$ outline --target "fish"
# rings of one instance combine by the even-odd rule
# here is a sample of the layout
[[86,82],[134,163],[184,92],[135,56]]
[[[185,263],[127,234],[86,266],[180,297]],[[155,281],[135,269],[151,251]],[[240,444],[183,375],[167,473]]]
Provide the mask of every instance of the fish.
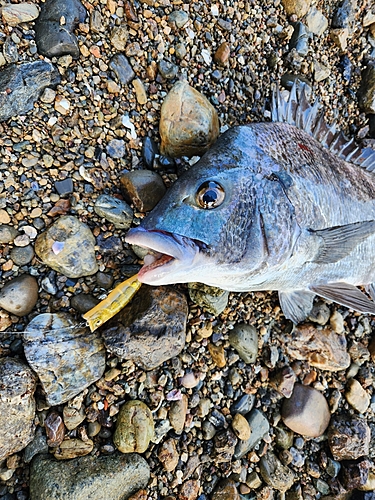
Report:
[[[352,139],[348,140],[335,124],[327,124],[318,99],[312,105],[307,98],[305,85],[294,84],[287,99],[279,88],[273,91],[270,121],[236,126],[225,131],[197,163],[181,175],[154,209],[144,218],[139,226],[131,229],[125,237],[125,242],[148,249],[138,277],[140,282],[155,286],[182,283],[197,282],[234,292],[277,291],[281,308],[286,318],[297,324],[306,319],[311,311],[316,296],[362,313],[375,314],[375,152],[371,147],[362,148]],[[365,293],[357,287],[365,286]]]

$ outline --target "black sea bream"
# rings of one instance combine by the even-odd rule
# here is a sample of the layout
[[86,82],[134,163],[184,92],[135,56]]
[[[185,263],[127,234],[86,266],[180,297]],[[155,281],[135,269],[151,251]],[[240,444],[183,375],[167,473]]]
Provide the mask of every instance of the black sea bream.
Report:
[[139,281],[152,285],[161,285],[186,282],[199,282],[236,292],[267,290],[277,290],[285,316],[297,323],[305,318],[311,310],[314,296],[318,295],[360,312],[375,313],[375,303],[355,286],[367,284],[370,295],[374,298],[375,264],[375,173],[366,170],[375,169],[375,151],[369,148],[361,150],[333,127],[328,126],[318,111],[319,103],[309,106],[303,88],[298,94],[295,85],[287,102],[277,90],[273,96],[272,123],[259,123],[231,128],[222,135],[211,149],[188,171],[180,177],[157,206],[142,222],[140,226],[129,231],[126,242],[151,249],[139,274]]

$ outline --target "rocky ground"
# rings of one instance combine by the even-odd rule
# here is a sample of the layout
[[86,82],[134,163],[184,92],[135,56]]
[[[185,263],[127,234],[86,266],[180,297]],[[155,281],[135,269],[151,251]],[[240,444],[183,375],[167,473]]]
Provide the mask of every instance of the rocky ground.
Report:
[[50,0],[25,4],[0,0],[2,23],[0,42],[0,332],[0,499],[178,499],[185,500],[282,499],[375,499],[375,468],[374,319],[319,300],[308,321],[295,328],[284,318],[275,293],[230,294],[196,285],[152,288],[143,286],[132,301],[114,320],[92,334],[80,316],[108,294],[115,285],[138,272],[143,256],[123,242],[127,229],[140,221],[203,150],[184,144],[185,157],[172,145],[174,131],[180,140],[184,130],[167,127],[159,133],[161,106],[172,88],[183,88],[178,99],[191,100],[197,120],[186,115],[193,137],[204,115],[209,145],[219,132],[235,125],[269,119],[270,95],[276,82],[289,89],[297,74],[323,103],[328,121],[336,120],[346,134],[371,146],[375,138],[375,9],[370,0],[320,1],[183,2],[179,0]]

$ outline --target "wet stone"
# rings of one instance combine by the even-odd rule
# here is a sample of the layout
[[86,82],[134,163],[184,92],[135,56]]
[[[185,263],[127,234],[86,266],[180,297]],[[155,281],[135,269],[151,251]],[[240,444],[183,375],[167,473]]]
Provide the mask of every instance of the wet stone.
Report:
[[109,195],[104,195],[99,196],[96,201],[94,207],[95,212],[100,216],[113,223],[116,228],[125,230],[129,229],[132,223],[133,219],[133,212],[127,203],[119,199]]
[[297,22],[294,27],[293,34],[289,42],[289,49],[295,49],[299,55],[304,56],[308,53],[309,47],[309,33],[305,25],[301,22]]
[[331,24],[332,28],[345,28],[352,29],[355,22],[355,18],[358,8],[357,4],[357,0],[343,0],[336,9],[332,18],[332,22]]
[[28,245],[24,247],[14,247],[11,252],[10,256],[14,263],[19,266],[24,266],[31,262],[34,256],[34,250],[32,246]]
[[152,210],[165,194],[166,188],[160,175],[155,172],[147,170],[138,170],[124,173],[120,178],[121,189],[127,202],[134,205],[139,211],[144,212]]
[[172,401],[168,416],[172,427],[178,434],[182,432],[185,424],[188,407],[188,399],[186,394],[182,394],[181,399],[173,402]]
[[115,432],[113,436],[113,441],[117,449],[123,453],[127,453],[136,452],[141,453],[145,452],[154,436],[154,423],[151,411],[143,401],[132,400],[125,403],[120,409],[117,419]]
[[236,486],[235,482],[227,479],[221,482],[215,489],[211,497],[212,500],[240,500],[241,498]]
[[214,60],[217,64],[221,64],[224,65],[228,60],[230,56],[230,47],[228,43],[227,42],[223,42],[218,48],[215,53],[214,56]]
[[72,193],[74,188],[73,184],[73,180],[70,178],[63,179],[65,180],[55,182],[54,186],[58,194],[61,196]]
[[222,313],[228,304],[229,292],[226,291],[219,288],[206,285],[199,283],[189,283],[188,287],[190,299],[195,303],[206,309],[207,311],[216,316]]
[[174,79],[177,75],[179,67],[171,62],[170,62],[163,59],[158,64],[158,69],[162,77],[168,80]]
[[366,68],[362,72],[361,86],[358,91],[358,100],[361,111],[366,113],[370,113],[375,114],[375,63],[369,63]]
[[37,6],[31,3],[20,3],[18,4],[12,4],[4,5],[1,10],[1,14],[6,24],[10,26],[16,26],[19,24],[32,21],[36,19],[39,15],[39,11]]
[[366,421],[358,417],[354,417],[347,415],[334,416],[328,430],[328,443],[334,459],[339,461],[344,460],[354,460],[369,454],[369,449],[371,434],[370,429]]
[[159,154],[159,150],[157,145],[154,140],[147,136],[143,139],[142,148],[142,157],[145,164],[148,168],[152,168],[154,163],[155,155]]
[[0,227],[0,244],[4,244],[12,242],[16,236],[17,236],[18,232],[13,226],[10,226],[6,224],[1,224]]
[[[41,4],[41,12],[35,24],[35,40],[40,54],[49,57],[61,56],[65,54],[69,54],[75,58],[79,58],[79,48],[77,39],[73,32],[79,23],[84,23],[86,16],[86,10],[79,0],[49,0]],[[62,17],[65,22],[61,24]]]
[[356,410],[360,413],[364,413],[369,406],[370,402],[370,396],[362,386],[356,379],[350,379],[346,385],[345,397],[349,404]]
[[234,458],[237,459],[241,458],[254,448],[269,431],[270,425],[265,415],[259,410],[253,409],[246,419],[252,432],[249,439],[245,441],[239,440],[235,450]]
[[70,303],[71,301],[71,306],[76,310],[82,314],[84,314],[88,311],[96,306],[100,301],[95,297],[90,294],[81,293],[72,297]]
[[110,61],[109,64],[110,69],[114,72],[118,80],[122,85],[126,85],[131,82],[131,80],[136,76],[127,58],[122,54],[115,54]]
[[37,316],[28,324],[27,329],[24,333],[24,349],[26,358],[29,364],[38,375],[49,405],[57,405],[69,400],[101,377],[105,368],[105,350],[99,334],[90,332],[88,328],[80,327],[69,315],[62,313],[51,314],[45,313]]
[[38,284],[35,278],[29,275],[24,274],[6,283],[0,291],[0,307],[13,314],[21,317],[30,313],[34,307],[38,299]]
[[0,460],[1,460],[23,449],[33,439],[35,427],[34,423],[35,411],[35,401],[33,396],[36,386],[36,380],[35,376],[29,368],[18,359],[3,357],[0,361]]
[[91,497],[97,500],[121,500],[128,497],[140,489],[146,487],[150,476],[150,470],[146,461],[140,456],[136,454],[115,454],[111,455],[88,456],[62,462],[45,455],[36,457],[32,462],[30,474],[30,500],[76,500],[86,500]]
[[236,350],[238,354],[245,363],[255,363],[258,353],[258,333],[254,327],[246,324],[237,324],[234,328],[229,335],[229,342],[232,347]]
[[185,334],[187,314],[187,302],[185,296],[169,287],[149,287],[144,285],[129,304],[119,313],[115,317],[102,332],[103,337],[108,351],[122,359],[130,359],[147,371],[159,366],[165,361],[179,354],[185,345]]
[[267,454],[262,457],[260,461],[260,469],[261,475],[264,480],[268,485],[277,490],[284,492],[290,489],[294,482],[295,476],[292,470],[288,467],[282,464],[278,458],[271,452],[267,452]]

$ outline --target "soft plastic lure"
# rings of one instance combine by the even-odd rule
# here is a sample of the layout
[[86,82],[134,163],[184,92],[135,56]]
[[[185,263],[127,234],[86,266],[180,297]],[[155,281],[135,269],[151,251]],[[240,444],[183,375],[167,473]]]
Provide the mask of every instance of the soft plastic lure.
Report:
[[138,279],[138,275],[135,275],[120,284],[110,292],[108,296],[93,308],[83,315],[83,318],[87,321],[91,331],[94,331],[110,319],[128,304],[140,287],[141,283]]

